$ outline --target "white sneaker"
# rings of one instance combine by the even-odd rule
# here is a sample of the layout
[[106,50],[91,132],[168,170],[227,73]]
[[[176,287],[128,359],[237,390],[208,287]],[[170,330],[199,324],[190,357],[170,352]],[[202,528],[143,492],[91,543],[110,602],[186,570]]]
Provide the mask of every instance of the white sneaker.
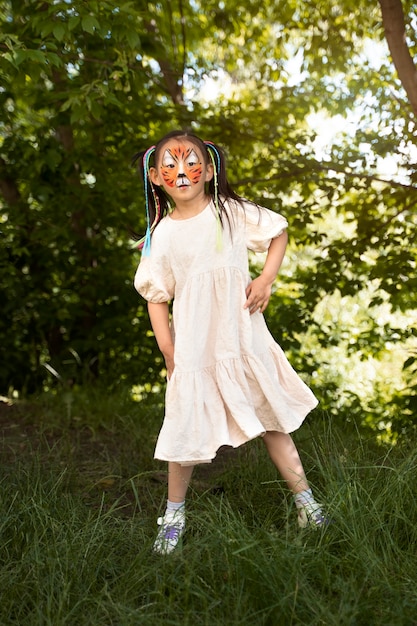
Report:
[[169,554],[182,544],[182,537],[185,531],[185,511],[184,507],[182,507],[176,511],[167,511],[164,516],[158,518],[157,523],[160,527],[153,547],[154,552],[164,555]]
[[300,528],[305,528],[309,527],[315,529],[319,527],[327,526],[329,524],[329,520],[323,513],[321,506],[318,503],[314,502],[297,509],[298,520],[298,524]]

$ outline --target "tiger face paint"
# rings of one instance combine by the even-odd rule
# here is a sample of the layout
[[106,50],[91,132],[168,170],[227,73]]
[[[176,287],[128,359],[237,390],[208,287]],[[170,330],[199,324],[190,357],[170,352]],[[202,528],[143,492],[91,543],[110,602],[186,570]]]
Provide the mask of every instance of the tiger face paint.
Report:
[[203,164],[196,151],[192,146],[188,145],[179,144],[166,149],[163,154],[161,167],[160,168],[160,173],[165,184],[171,188],[189,186],[197,184],[201,178],[203,170]]

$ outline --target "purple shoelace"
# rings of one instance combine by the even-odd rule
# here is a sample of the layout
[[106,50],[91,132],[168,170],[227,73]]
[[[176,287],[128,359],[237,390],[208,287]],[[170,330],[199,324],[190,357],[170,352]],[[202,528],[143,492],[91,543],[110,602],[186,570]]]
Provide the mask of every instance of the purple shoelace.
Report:
[[175,526],[167,526],[164,530],[164,539],[169,540],[174,540],[178,538],[181,529]]

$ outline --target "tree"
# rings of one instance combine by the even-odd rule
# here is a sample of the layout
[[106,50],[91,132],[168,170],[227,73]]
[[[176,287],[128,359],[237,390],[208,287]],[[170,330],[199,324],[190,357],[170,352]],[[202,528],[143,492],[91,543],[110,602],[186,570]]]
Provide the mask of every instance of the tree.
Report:
[[129,261],[125,231],[127,224],[126,183],[129,179],[129,159],[136,146],[129,141],[130,124],[135,122],[133,93],[143,91],[148,80],[136,55],[141,13],[131,12],[128,4],[115,9],[113,3],[96,3],[17,2],[2,4],[4,21],[2,69],[4,89],[1,94],[3,110],[1,184],[8,210],[5,214],[3,263],[14,272],[4,277],[5,302],[3,324],[4,375],[8,383],[18,388],[27,383],[29,389],[35,388],[46,376],[40,365],[42,360],[66,379],[72,380],[80,368],[97,375],[101,361],[110,361],[122,351],[136,355],[138,351],[130,349],[132,343],[123,331],[125,312],[135,308],[134,294],[129,290],[125,268]]
[[[132,3],[5,0],[1,1],[1,108],[0,189],[3,199],[1,230],[5,244],[0,250],[4,304],[0,330],[3,353],[1,368],[2,387],[33,390],[50,383],[51,371],[70,383],[82,381],[86,373],[117,382],[159,381],[162,364],[151,337],[146,311],[130,285],[139,255],[129,250],[128,228],[144,229],[140,183],[129,164],[132,155],[175,126],[188,126],[226,147],[231,177],[240,193],[287,214],[290,224],[289,269],[282,274],[279,291],[269,309],[268,322],[296,365],[322,385],[323,406],[335,413],[354,406],[341,396],[339,381],[324,371],[321,356],[331,343],[366,358],[386,354],[386,344],[411,347],[415,327],[393,328],[392,320],[379,324],[380,302],[405,315],[416,307],[415,166],[413,151],[415,125],[383,45],[383,27],[378,4],[322,1],[312,3],[296,0],[268,3],[252,0],[243,7],[234,1]],[[336,317],[319,318],[320,305],[331,297],[354,299],[372,287],[366,322],[355,330],[352,345]],[[341,127],[332,144],[318,153],[310,118],[316,113],[340,120]],[[413,379],[400,398],[384,389],[384,397],[393,397],[393,410],[412,396]],[[387,158],[398,165],[398,175],[381,176],[381,161]],[[363,52],[371,41],[380,61]],[[372,415],[359,399],[353,410]],[[406,405],[408,423],[413,411]],[[378,414],[378,421],[390,416]]]

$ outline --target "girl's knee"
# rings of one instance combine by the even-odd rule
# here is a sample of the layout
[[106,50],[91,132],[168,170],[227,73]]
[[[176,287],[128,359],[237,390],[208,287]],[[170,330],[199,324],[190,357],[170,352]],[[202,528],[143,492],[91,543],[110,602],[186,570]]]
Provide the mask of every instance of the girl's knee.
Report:
[[267,431],[263,437],[264,442],[267,446],[270,443],[285,443],[292,442],[292,438],[290,434],[277,431]]

